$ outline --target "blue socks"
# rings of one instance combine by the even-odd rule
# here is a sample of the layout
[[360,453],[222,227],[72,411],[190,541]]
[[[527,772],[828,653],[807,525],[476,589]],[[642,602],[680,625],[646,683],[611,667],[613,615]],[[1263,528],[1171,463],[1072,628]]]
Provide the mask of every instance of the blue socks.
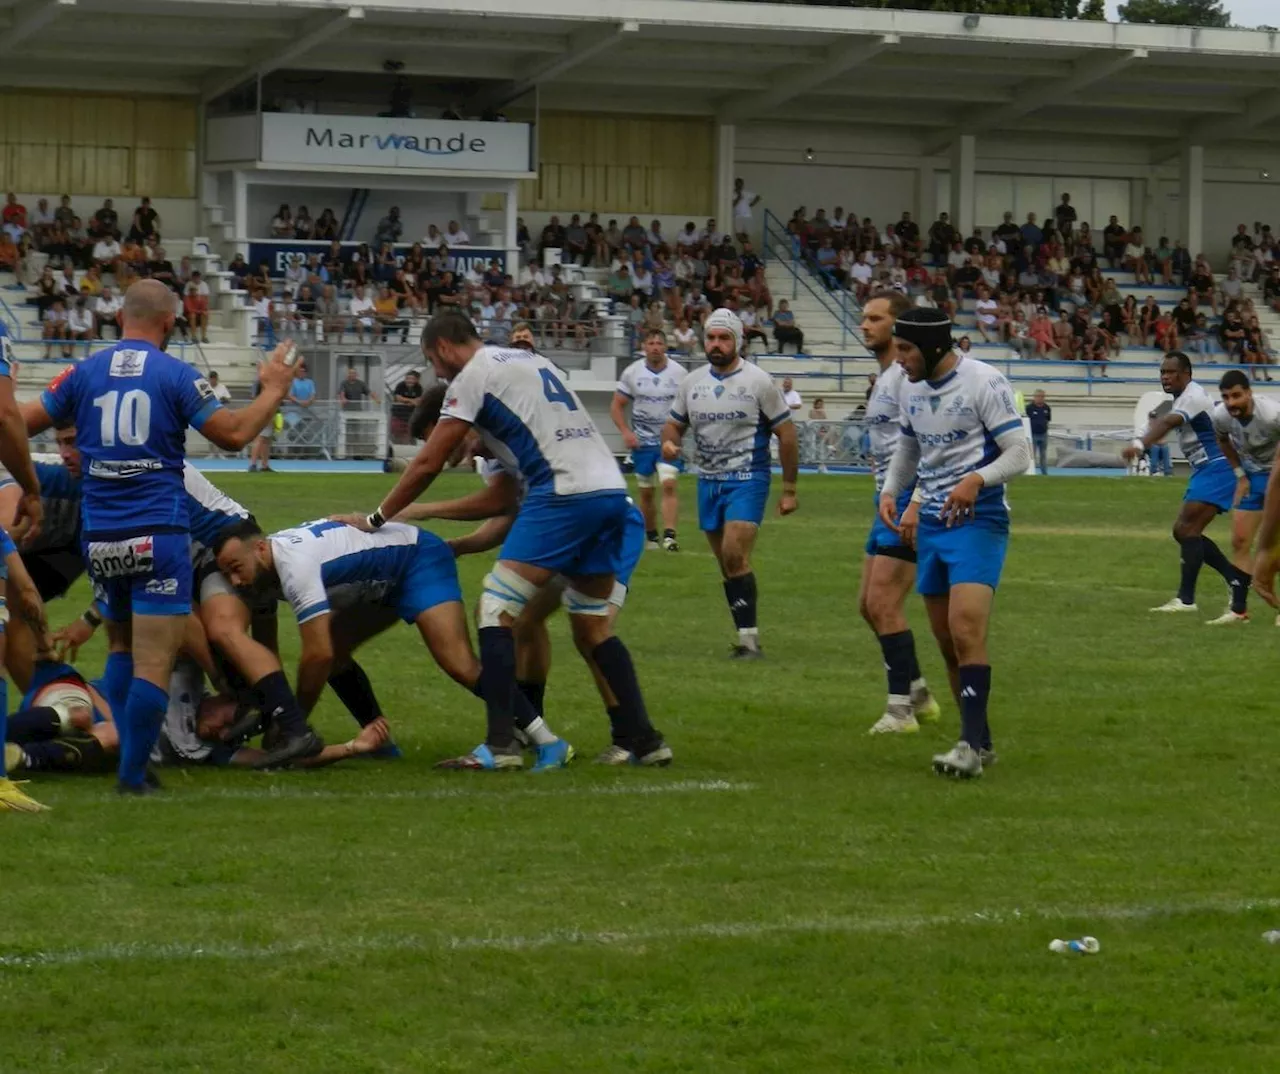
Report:
[[958,668],[960,688],[961,739],[969,744],[973,749],[992,749],[991,737],[987,719],[987,711],[991,685],[991,667],[987,665],[962,665]]
[[157,741],[168,705],[168,695],[166,691],[144,679],[134,678],[129,689],[122,716],[117,718],[120,741],[120,759],[118,775],[121,782],[136,787],[144,783],[150,754]]
[[119,715],[125,707],[133,676],[133,661],[131,652],[109,652],[107,656],[102,680],[106,697],[113,710],[113,716],[119,724]]

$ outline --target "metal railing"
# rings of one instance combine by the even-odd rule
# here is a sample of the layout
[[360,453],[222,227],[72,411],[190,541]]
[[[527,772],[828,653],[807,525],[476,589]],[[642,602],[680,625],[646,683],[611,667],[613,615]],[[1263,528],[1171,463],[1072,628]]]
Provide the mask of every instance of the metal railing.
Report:
[[860,325],[861,310],[852,294],[841,285],[831,273],[821,268],[808,252],[801,249],[798,241],[770,211],[766,210],[764,216],[763,241],[766,266],[776,261],[790,276],[792,281],[792,299],[797,298],[801,286],[828,312],[836,319],[841,329],[840,345],[845,347],[851,339],[860,338]]

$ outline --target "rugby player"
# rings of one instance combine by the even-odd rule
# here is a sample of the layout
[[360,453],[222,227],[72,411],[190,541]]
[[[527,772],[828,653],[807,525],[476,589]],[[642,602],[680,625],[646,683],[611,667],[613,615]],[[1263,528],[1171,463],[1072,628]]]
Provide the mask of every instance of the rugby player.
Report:
[[[880,493],[880,518],[918,552],[917,584],[948,671],[961,716],[961,736],[954,748],[933,758],[934,771],[963,779],[977,777],[995,760],[988,718],[992,675],[987,645],[987,628],[1009,541],[1009,514],[1004,485],[1029,467],[1032,453],[1009,381],[993,367],[970,357],[960,357],[953,349],[950,318],[942,311],[918,308],[900,313],[894,328],[898,359],[907,377],[900,394],[901,435]],[[899,512],[899,495],[915,483],[907,509]]]
[[1248,376],[1240,370],[1229,370],[1219,381],[1222,402],[1213,408],[1212,419],[1221,450],[1237,476],[1232,515],[1232,562],[1242,583],[1232,585],[1230,606],[1220,617],[1209,621],[1209,625],[1230,625],[1248,622],[1247,596],[1252,580],[1253,544],[1260,522],[1270,472],[1275,462],[1280,441],[1280,405],[1272,398],[1254,395]]
[[[676,532],[679,508],[677,479],[683,468],[683,459],[668,461],[662,457],[661,441],[662,431],[686,371],[680,364],[668,357],[665,333],[660,329],[650,329],[645,335],[643,343],[644,357],[629,364],[620,376],[611,406],[611,417],[632,457],[648,547],[679,551]],[[655,481],[661,486],[661,506],[664,530],[659,545],[654,490]],[[629,423],[626,413],[628,406],[632,409]]]
[[[916,551],[878,517],[879,497],[900,433],[900,393],[907,374],[897,361],[892,328],[897,317],[913,307],[909,298],[893,291],[872,298],[863,307],[862,329],[867,347],[876,358],[880,371],[867,405],[866,420],[876,492],[876,516],[867,539],[859,593],[859,611],[879,640],[888,681],[888,695],[884,712],[868,733],[917,733],[920,721],[936,722],[941,711],[920,670],[914,639],[905,615],[906,599],[916,579]],[[899,515],[906,510],[914,485],[900,491],[897,506]]]
[[1163,390],[1174,397],[1174,405],[1167,413],[1151,420],[1145,433],[1122,451],[1125,460],[1135,460],[1175,429],[1180,445],[1192,471],[1172,533],[1181,550],[1181,579],[1177,595],[1150,611],[1161,613],[1196,612],[1196,583],[1202,566],[1206,564],[1219,573],[1227,583],[1234,605],[1244,606],[1236,591],[1249,585],[1249,575],[1232,564],[1214,541],[1203,533],[1218,514],[1232,509],[1238,479],[1247,476],[1240,466],[1235,474],[1219,443],[1212,416],[1213,402],[1204,388],[1193,379],[1192,362],[1182,351],[1169,351],[1160,365],[1160,379]]
[[618,702],[618,727],[631,761],[647,765],[669,765],[673,754],[649,719],[631,655],[612,629],[609,600],[615,585],[614,555],[631,507],[623,477],[604,439],[559,369],[536,352],[483,346],[470,319],[455,311],[434,316],[423,331],[422,346],[438,377],[450,383],[441,419],[428,440],[377,510],[365,518],[349,516],[350,523],[378,531],[430,486],[473,427],[493,454],[522,475],[528,490],[494,567],[486,577],[478,611],[483,691],[488,721],[486,740],[459,763],[486,770],[522,767],[523,759],[515,737],[517,702],[525,700],[517,687],[514,624],[535,593],[559,573],[569,578],[565,596],[578,651],[589,654]]
[[[82,536],[89,572],[109,623],[108,698],[118,712],[121,743],[118,791],[140,796],[155,791],[159,781],[148,779],[147,764],[168,706],[167,686],[191,608],[190,525],[182,484],[186,429],[192,426],[224,450],[239,451],[263,428],[287,393],[295,371],[285,360],[293,348],[284,343],[260,369],[261,395],[238,412],[222,408],[207,381],[188,365],[163,352],[176,320],[171,291],[158,281],[142,279],[128,289],[122,312],[122,340],[62,372],[28,413],[28,432],[34,436],[58,422],[75,421],[80,451],[88,458],[82,506]],[[286,758],[317,752],[323,745],[304,725],[287,728]]]
[[777,436],[783,479],[778,511],[783,517],[797,510],[798,439],[789,407],[768,373],[740,358],[744,327],[735,313],[721,307],[708,317],[703,328],[707,365],[683,378],[663,433],[663,458],[672,463],[681,458],[683,436],[689,428],[694,432],[694,460],[698,470],[699,523],[720,566],[725,597],[738,633],[731,657],[738,660],[761,659],[757,613],[758,589],[750,558],[766,511],[771,477],[770,434]]
[[[47,648],[48,642],[43,603],[33,581],[27,573],[16,546],[5,530],[0,529],[0,581],[6,581],[6,587],[21,618],[25,619],[40,647]],[[26,794],[19,784],[9,778],[6,758],[0,749],[0,811],[39,812],[46,808]],[[8,704],[7,680],[3,675],[5,628],[10,619],[10,612],[6,598],[0,598],[0,748],[6,740]],[[28,515],[28,520],[41,518],[38,505],[36,515]],[[39,533],[29,527],[28,532]]]

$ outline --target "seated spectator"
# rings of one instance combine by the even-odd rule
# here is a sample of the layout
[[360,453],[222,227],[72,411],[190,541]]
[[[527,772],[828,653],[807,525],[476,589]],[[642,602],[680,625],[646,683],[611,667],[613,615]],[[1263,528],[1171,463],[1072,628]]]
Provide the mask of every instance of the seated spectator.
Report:
[[467,246],[471,245],[471,239],[468,233],[460,227],[456,220],[450,220],[445,231],[445,241],[451,248],[459,246]]
[[547,225],[542,229],[538,247],[538,262],[545,262],[545,252],[549,249],[563,251],[567,244],[567,231],[560,223],[558,216],[552,214]]
[[588,250],[593,262],[598,265],[604,265],[610,263],[610,251],[605,236],[605,232],[599,222],[598,213],[592,212],[584,229],[587,235]]
[[300,205],[293,221],[293,237],[300,240],[309,240],[313,237],[315,226],[308,209],[305,205]]
[[1250,372],[1254,379],[1273,380],[1268,368],[1274,361],[1267,335],[1262,329],[1257,316],[1250,316],[1246,323],[1246,335],[1244,348],[1245,360],[1250,365]]
[[700,241],[697,227],[693,221],[688,221],[684,228],[676,235],[676,245],[678,250],[692,252],[700,246]]
[[1152,279],[1148,257],[1148,252],[1143,242],[1141,229],[1135,228],[1123,250],[1123,263],[1124,267],[1135,274],[1137,284],[1152,284]]
[[784,377],[781,387],[783,400],[793,413],[797,413],[802,409],[803,403],[801,394],[795,389],[792,377]]
[[635,251],[646,249],[648,233],[636,216],[631,216],[627,225],[622,232],[623,244]]
[[251,271],[250,267],[242,254],[237,253],[227,267],[231,275],[231,286],[235,289],[244,289]]
[[993,241],[999,241],[1005,245],[1006,253],[1015,254],[1024,244],[1022,230],[1014,221],[1012,211],[1005,211],[1002,221],[993,231]]
[[1038,251],[1043,241],[1043,232],[1037,223],[1036,213],[1027,213],[1026,223],[1020,228],[1019,238],[1024,250],[1034,252]]
[[997,334],[997,317],[998,303],[992,298],[989,290],[984,286],[980,285],[977,290],[977,298],[975,307],[977,327],[985,342],[993,342],[993,334]]
[[220,382],[218,371],[210,371],[207,379],[211,388],[213,397],[218,401],[225,404],[231,402],[231,394],[228,388]]
[[395,295],[387,285],[383,284],[374,303],[375,315],[381,329],[381,341],[387,342],[389,332],[394,329],[400,329],[402,345],[408,343],[409,320],[401,317],[398,303]]
[[81,295],[73,300],[68,311],[68,335],[71,340],[88,342],[96,338],[96,325],[94,313],[90,306],[91,299],[87,296]]
[[1157,318],[1154,328],[1154,342],[1157,349],[1165,353],[1169,351],[1178,349],[1178,333],[1177,326],[1169,310],[1165,308]]
[[1059,319],[1052,324],[1053,345],[1063,359],[1070,360],[1075,358],[1075,336],[1068,312],[1064,309],[1059,311]]
[[[1171,312],[1171,316],[1178,336],[1181,337],[1190,332],[1196,321],[1196,313],[1189,298],[1183,298]],[[1154,336],[1155,328],[1155,323],[1159,318],[1159,307],[1154,305],[1154,301],[1149,297],[1148,306],[1144,308],[1144,316],[1149,317],[1150,323],[1144,327]],[[1146,335],[1144,331],[1143,345],[1146,345]],[[1155,308],[1155,314],[1151,316],[1151,307]]]
[[959,240],[959,235],[951,224],[947,213],[943,212],[935,222],[929,228],[929,251],[931,259],[936,263],[944,260],[948,253]]
[[209,298],[208,287],[203,281],[199,272],[193,272],[191,280],[187,284],[183,299],[183,306],[187,322],[191,331],[199,336],[201,342],[208,343],[209,309]]
[[910,212],[904,211],[900,220],[894,227],[894,234],[901,248],[906,252],[919,253],[921,247],[919,226],[913,220]]
[[681,316],[676,321],[672,339],[673,339],[672,348],[676,353],[685,356],[691,355],[697,343],[697,335],[685,317]]
[[768,344],[768,335],[760,325],[754,308],[748,304],[737,311],[743,326],[743,342],[742,353],[746,353],[750,343],[754,338]]
[[28,220],[26,208],[18,202],[16,194],[9,192],[6,197],[6,203],[0,213],[0,225],[16,245],[28,231]]
[[133,215],[130,228],[126,240],[142,245],[154,234],[158,233],[160,229],[160,217],[156,210],[152,207],[150,198],[144,196]]
[[94,241],[89,235],[78,216],[73,216],[69,228],[64,229],[68,252],[68,256],[76,267],[86,270],[92,262],[92,253]]
[[1111,215],[1107,226],[1103,230],[1103,243],[1104,253],[1113,271],[1123,258],[1124,250],[1129,238],[1128,233],[1124,226],[1119,224],[1117,215]]
[[804,344],[804,336],[802,331],[796,326],[794,314],[790,311],[788,300],[781,300],[773,317],[774,325],[774,337],[778,345],[779,353],[785,353],[786,345],[795,345],[797,354],[802,352]]
[[115,338],[120,339],[120,329],[118,321],[118,316],[123,306],[122,299],[113,294],[111,287],[104,285],[99,295],[94,301],[93,310],[95,322],[96,337],[105,339],[108,331],[113,331]]
[[269,261],[262,260],[255,271],[247,280],[247,285],[252,289],[269,294],[274,292],[274,282],[271,275]]
[[59,295],[53,298],[48,308],[43,315],[42,337],[46,342],[45,359],[50,360],[52,356],[52,341],[57,340],[63,341],[61,352],[63,358],[72,358],[72,350],[70,346],[69,316],[64,298]]
[[1047,358],[1054,345],[1053,323],[1050,318],[1046,307],[1040,305],[1028,326],[1027,337],[1032,345],[1030,355],[1039,358]]
[[575,264],[589,265],[591,253],[589,249],[587,232],[581,221],[579,214],[573,214],[570,222],[565,231],[565,245],[562,251],[562,260]]
[[400,217],[400,211],[398,206],[392,206],[385,217],[380,219],[375,230],[374,245],[380,247],[384,244],[394,244],[399,241],[403,231],[403,224]]
[[107,198],[92,217],[88,227],[89,236],[95,240],[105,237],[119,239],[118,215],[113,206],[113,199]]
[[1238,262],[1232,261],[1229,267],[1227,278],[1221,283],[1220,288],[1224,302],[1239,301],[1243,299],[1243,283],[1241,279],[1241,274]]
[[1188,281],[1189,295],[1193,309],[1208,302],[1215,317],[1218,313],[1218,304],[1213,273],[1206,262],[1197,258],[1197,262]]
[[1204,356],[1210,356],[1214,351],[1212,334],[1210,332],[1206,315],[1202,313],[1193,315],[1193,319],[1187,330],[1175,329],[1184,349],[1190,352]]
[[360,377],[355,367],[351,366],[347,371],[346,378],[339,386],[337,396],[344,410],[357,410],[364,409],[367,401],[372,399],[376,402],[377,397]]
[[645,268],[641,260],[634,265],[632,275],[632,285],[635,291],[641,295],[646,300],[654,293],[654,282],[652,273]]
[[16,271],[19,259],[19,252],[18,247],[7,231],[0,231],[0,270]]
[[636,290],[630,272],[629,267],[625,264],[621,264],[609,276],[606,282],[606,294],[612,300],[618,302],[629,302],[631,297]]
[[46,263],[36,284],[35,304],[42,320],[56,298],[65,297],[63,286],[55,276],[52,267]]
[[316,316],[321,335],[325,339],[341,342],[346,325],[346,320],[342,314],[341,302],[337,295],[335,288],[331,285],[325,285],[316,304]]
[[1108,344],[1105,336],[1097,326],[1089,325],[1079,343],[1078,359],[1097,364],[1097,372],[1103,377],[1107,377]]
[[610,219],[608,225],[602,232],[602,237],[607,247],[610,259],[616,256],[623,246],[623,232],[619,227],[616,219]]
[[55,224],[55,218],[46,198],[39,198],[36,209],[31,213],[28,226],[37,243],[43,246],[48,243]]
[[419,372],[411,369],[393,390],[391,413],[393,432],[400,440],[407,440],[408,424],[414,409],[424,393]]
[[165,256],[165,249],[161,246],[157,246],[151,252],[146,263],[147,275],[151,278],[159,280],[167,286],[175,288],[177,279],[173,265]]
[[1237,362],[1243,360],[1246,335],[1246,328],[1237,302],[1228,302],[1219,329],[1219,339],[1221,347],[1229,361]]
[[373,329],[374,325],[376,309],[374,301],[367,297],[364,285],[356,285],[350,305],[350,311],[352,328],[360,342],[366,342],[365,335],[367,329],[369,343],[373,342],[374,333]]
[[968,294],[976,293],[977,288],[982,278],[982,271],[973,261],[972,255],[965,255],[965,263],[953,275],[953,286],[957,299],[961,300]]
[[65,263],[60,273],[56,275],[57,282],[63,296],[69,299],[79,296],[80,288],[75,276],[75,271],[71,264]]
[[656,253],[670,254],[671,250],[661,230],[661,222],[655,218],[651,223],[646,239],[650,249]]
[[334,214],[332,209],[326,208],[322,212],[315,224],[312,237],[317,240],[330,241],[335,241],[339,239],[340,224]]
[[283,281],[283,291],[285,295],[294,296],[307,279],[307,272],[301,256],[297,254],[291,254],[288,258]]

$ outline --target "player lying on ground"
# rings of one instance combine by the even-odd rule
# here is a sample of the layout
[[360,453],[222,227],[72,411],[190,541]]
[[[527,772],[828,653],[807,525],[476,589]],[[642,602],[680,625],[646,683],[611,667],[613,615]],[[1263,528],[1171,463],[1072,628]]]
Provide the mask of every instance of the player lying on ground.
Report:
[[[115,767],[119,743],[114,716],[102,679],[88,681],[71,664],[42,658],[35,666],[33,683],[11,721],[4,756],[13,771],[68,771],[105,774]],[[170,678],[168,706],[156,748],[151,755],[152,763],[164,765],[226,765],[261,768],[270,751],[249,746],[247,738],[228,735],[238,710],[235,698],[207,693],[202,669],[194,660],[180,655]],[[373,754],[385,745],[389,733],[385,721],[373,721],[348,743],[327,746],[318,754],[291,762],[292,766],[308,768],[326,766],[351,757]]]
[[[519,472],[494,459],[482,440],[473,433],[463,444],[463,452],[483,461],[482,475],[486,488],[456,500],[412,504],[397,516],[398,521],[428,520],[483,521],[473,533],[448,541],[456,556],[481,553],[499,547],[511,529],[524,496],[524,482]],[[567,579],[559,574],[533,596],[514,623],[517,685],[539,717],[529,727],[516,726],[537,748],[540,764],[544,756],[572,750],[545,725],[544,698],[551,662],[551,646],[545,620],[566,602]],[[644,550],[644,519],[633,505],[628,525],[624,528],[615,561],[615,589],[610,598],[609,619],[613,622],[626,599],[630,580]],[[622,738],[617,701],[590,653],[579,650],[597,685],[610,720],[612,744],[597,757],[597,763],[620,765],[635,760]],[[415,440],[428,438],[438,419],[445,392],[443,386],[433,386],[421,400],[410,423]]]
[[[907,375],[898,401],[903,428],[881,492],[880,518],[918,552],[917,584],[948,671],[961,718],[961,738],[949,752],[933,757],[934,771],[963,778],[977,777],[995,760],[988,718],[992,673],[987,646],[988,624],[1009,541],[1009,514],[1004,485],[1031,465],[1031,449],[1008,380],[991,366],[953,351],[949,315],[936,310],[912,309],[901,313],[894,327],[898,358]],[[915,483],[908,507],[899,514],[898,496]]]
[[1232,609],[1245,610],[1249,580],[1247,573],[1234,566],[1211,538],[1204,532],[1217,515],[1232,509],[1238,478],[1244,475],[1243,469],[1235,475],[1221,448],[1212,418],[1213,402],[1204,388],[1193,379],[1192,363],[1184,352],[1170,351],[1160,365],[1161,387],[1175,399],[1173,409],[1151,421],[1146,431],[1121,453],[1128,460],[1135,460],[1176,428],[1180,445],[1192,471],[1172,533],[1181,550],[1181,579],[1177,596],[1150,610],[1157,613],[1196,612],[1196,585],[1202,565],[1208,565],[1222,576],[1229,586]]
[[362,643],[392,627],[397,619],[416,626],[435,662],[448,676],[481,697],[481,670],[470,641],[454,556],[441,537],[398,522],[368,534],[337,520],[320,520],[265,536],[256,524],[246,521],[221,534],[215,547],[216,562],[231,584],[250,601],[279,591],[290,605],[297,619],[301,645],[295,693],[304,714],[310,715],[335,667],[341,667]]

